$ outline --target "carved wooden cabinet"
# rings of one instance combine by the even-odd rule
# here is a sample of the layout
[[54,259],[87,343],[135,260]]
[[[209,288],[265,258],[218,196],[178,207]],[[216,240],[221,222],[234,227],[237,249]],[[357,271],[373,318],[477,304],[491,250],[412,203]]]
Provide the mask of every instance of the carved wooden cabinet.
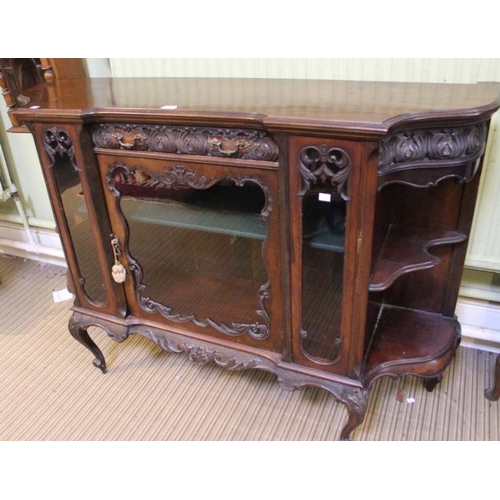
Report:
[[499,108],[500,85],[493,83],[466,85],[217,79],[86,79],[62,81],[48,93],[41,84],[24,92],[39,108],[19,107],[13,115],[30,128],[37,146],[69,267],[69,285],[76,297],[69,328],[72,335],[95,355],[94,364],[106,372],[105,358],[87,332],[88,326],[100,326],[117,342],[139,333],[171,353],[184,353],[194,363],[214,362],[231,370],[262,369],[275,373],[281,386],[290,390],[309,385],[325,388],[346,406],[349,417],[340,435],[345,440],[364,418],[370,385],[380,376],[417,375],[432,390],[453,358],[460,340],[460,327],[454,314],[491,116]]

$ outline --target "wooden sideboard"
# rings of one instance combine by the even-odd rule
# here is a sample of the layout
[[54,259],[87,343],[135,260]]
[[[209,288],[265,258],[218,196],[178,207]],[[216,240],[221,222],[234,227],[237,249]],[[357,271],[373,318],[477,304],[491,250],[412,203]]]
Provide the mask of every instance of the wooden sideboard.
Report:
[[143,335],[171,353],[182,353],[198,365],[213,362],[232,370],[261,369],[276,373],[279,384],[288,391],[311,385],[325,389],[346,406],[349,418],[339,437],[346,440],[365,417],[370,386],[381,376],[421,376],[428,390],[433,390],[452,359],[460,342],[460,326],[454,314],[492,114],[500,107],[500,85],[494,82],[471,85],[236,79],[124,79],[59,79],[57,87],[47,90],[42,83],[22,92],[31,102],[12,111],[16,120],[27,125],[34,136],[69,268],[69,287],[76,297],[69,325],[70,334],[94,354],[94,364],[106,373],[105,357],[87,333],[88,326],[99,326],[120,343],[132,335]]

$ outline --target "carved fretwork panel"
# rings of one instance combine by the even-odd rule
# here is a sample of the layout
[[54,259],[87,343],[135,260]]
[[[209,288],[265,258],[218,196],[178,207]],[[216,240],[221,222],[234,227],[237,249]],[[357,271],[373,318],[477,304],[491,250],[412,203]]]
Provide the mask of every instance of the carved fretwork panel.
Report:
[[79,172],[80,170],[76,163],[74,146],[70,137],[66,131],[55,127],[45,129],[42,137],[43,141],[43,145],[46,152],[50,159],[51,165],[51,169],[55,165],[58,154],[62,159],[66,158],[70,161],[74,169]]
[[123,124],[107,124],[97,126],[93,133],[93,139],[96,146],[101,148],[183,154],[254,160],[261,161],[278,161],[278,148],[276,143],[264,132],[254,130],[218,128],[184,127],[178,126]]
[[347,191],[347,183],[351,168],[351,161],[349,155],[343,150],[336,147],[331,147],[324,144],[317,146],[308,146],[302,149],[299,154],[299,170],[303,179],[303,188],[298,195],[304,195],[313,185],[321,184],[330,186],[336,190],[345,201],[350,200]]
[[[107,188],[117,201],[117,207],[127,231],[124,255],[134,280],[135,298],[140,308],[147,313],[158,313],[167,320],[177,323],[190,323],[202,328],[210,327],[223,334],[233,337],[248,336],[256,340],[266,340],[270,334],[270,319],[266,304],[270,298],[271,286],[267,270],[258,264],[259,260],[265,263],[264,252],[267,230],[267,220],[273,209],[274,200],[270,188],[256,176],[228,176],[218,177],[202,175],[180,164],[158,171],[139,166],[130,167],[120,162],[114,162],[108,167],[106,175]],[[262,279],[262,284],[256,290],[255,302],[257,306],[251,315],[254,319],[250,321],[229,321],[209,316],[205,317],[196,312],[198,305],[195,300],[191,306],[193,310],[186,313],[168,304],[168,298],[159,300],[155,293],[163,294],[162,287],[167,289],[169,280],[174,280],[173,276],[184,276],[179,286],[183,286],[191,278],[202,286],[210,287],[219,279],[228,280],[233,278],[232,271],[225,273],[218,268],[214,272],[214,260],[220,252],[210,243],[214,239],[229,242],[227,248],[229,252],[234,245],[240,245],[237,254],[227,255],[227,268],[233,269],[235,259],[239,262],[243,259],[259,277],[239,276],[240,288],[245,288],[249,282],[255,283]],[[212,213],[209,206],[196,204],[207,199],[203,194],[225,186],[243,187],[250,186],[254,194],[259,192],[263,201],[259,214],[233,214],[226,209],[221,212]],[[141,210],[160,210],[162,227],[158,226],[157,237],[163,240],[150,245],[140,259],[134,252],[134,244],[138,245],[140,226],[136,224],[131,230],[133,219]],[[159,288],[148,286],[145,281],[152,278],[152,271],[144,268],[144,261],[156,249],[160,252],[156,258],[161,261],[163,267],[159,272],[169,269]],[[241,236],[226,234],[225,221],[240,220],[247,233]],[[178,238],[183,241],[185,258],[172,250]],[[187,270],[195,267],[205,273],[207,265],[211,272],[203,279]],[[199,238],[203,238],[205,250],[196,253],[193,245],[198,245]],[[232,300],[224,291],[228,285],[222,284],[215,288]],[[216,294],[209,299],[216,302],[223,299]],[[163,226],[168,226],[168,238],[163,231]],[[246,252],[245,245],[252,248],[252,254]],[[213,226],[202,226],[209,221]],[[190,295],[197,293],[192,288]],[[199,236],[200,231],[207,236]],[[226,278],[220,278],[221,272]]]
[[435,186],[444,179],[451,178],[460,183],[469,182],[474,176],[478,168],[479,161],[485,149],[488,127],[486,121],[477,124],[461,127],[451,127],[420,129],[398,132],[387,137],[380,142],[379,157],[379,189],[387,185],[395,183],[404,184],[417,187],[428,187]]

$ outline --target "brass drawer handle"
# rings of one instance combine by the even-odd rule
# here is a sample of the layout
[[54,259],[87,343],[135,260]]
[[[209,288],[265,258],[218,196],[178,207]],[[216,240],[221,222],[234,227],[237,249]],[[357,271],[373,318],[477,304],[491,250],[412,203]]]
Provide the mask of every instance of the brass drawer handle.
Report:
[[139,144],[146,142],[146,137],[141,134],[137,134],[131,137],[132,142],[124,142],[124,135],[118,132],[116,132],[111,134],[111,137],[116,140],[121,147],[125,149],[131,149]]
[[252,146],[252,142],[242,139],[235,141],[235,145],[236,149],[232,150],[226,150],[222,149],[223,142],[216,138],[212,138],[208,142],[211,146],[213,150],[218,152],[225,156],[231,156],[235,154],[242,149],[246,149]]
[[123,265],[119,262],[118,258],[121,254],[121,250],[119,240],[117,236],[113,236],[111,242],[112,247],[115,261],[112,267],[111,273],[113,278],[116,283],[123,283],[126,278],[126,270]]

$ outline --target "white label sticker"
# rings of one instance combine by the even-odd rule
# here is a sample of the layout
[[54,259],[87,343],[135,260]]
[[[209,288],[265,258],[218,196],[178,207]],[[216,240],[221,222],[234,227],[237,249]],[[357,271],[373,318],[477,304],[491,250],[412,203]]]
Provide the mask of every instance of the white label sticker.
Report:
[[67,289],[57,291],[53,292],[53,296],[55,304],[56,303],[61,302],[73,299],[74,295],[70,293]]
[[319,201],[330,202],[331,200],[331,194],[327,193],[319,193],[318,196]]
[[178,106],[176,105],[165,105],[160,108],[160,109],[165,110],[174,110],[178,108]]

